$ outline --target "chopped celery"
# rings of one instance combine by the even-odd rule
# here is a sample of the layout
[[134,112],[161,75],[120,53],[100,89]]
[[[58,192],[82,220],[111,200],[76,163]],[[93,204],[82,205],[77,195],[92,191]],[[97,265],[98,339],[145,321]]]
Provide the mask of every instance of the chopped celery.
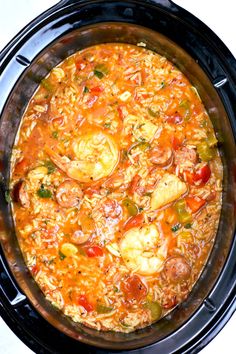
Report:
[[137,140],[141,140],[141,141],[137,143],[130,147],[132,148],[129,149],[129,153],[131,153],[132,149],[134,149],[138,148],[142,151],[144,152],[148,150],[149,148],[150,150],[151,145],[147,142],[140,138]]
[[94,75],[98,77],[100,79],[101,79],[109,73],[107,72],[109,72],[107,67],[105,66],[107,65],[101,64],[97,64],[94,69]]
[[145,303],[145,307],[149,309],[151,312],[151,314],[152,320],[156,320],[160,319],[160,318],[162,314],[162,308],[158,302],[155,302],[147,300],[146,305]]
[[179,233],[177,237],[177,245],[180,246],[182,244],[190,243],[193,242],[193,237],[191,233],[192,232],[187,231],[183,231]]
[[216,137],[214,133],[212,131],[208,136],[206,140],[207,144],[211,147],[215,146],[217,143],[218,142]]
[[113,307],[104,305],[102,304],[97,304],[96,309],[97,313],[102,314],[111,312],[113,309]]
[[215,148],[211,147],[207,142],[208,141],[201,141],[197,146],[197,151],[201,160],[206,162],[212,160],[215,155]]
[[52,93],[53,91],[53,86],[50,82],[49,79],[44,79],[41,81],[41,85],[49,92]]
[[184,199],[180,199],[182,200],[177,201],[174,207],[175,207],[176,213],[177,213],[179,222],[182,224],[190,223],[192,221],[192,217],[190,213],[187,211],[186,207],[186,203]]
[[127,198],[125,198],[122,202],[123,206],[125,206],[128,211],[128,212],[130,216],[134,216],[138,214],[139,210],[137,206],[131,199]]
[[150,116],[155,117],[157,117],[159,115],[159,111],[158,110],[155,106],[152,106],[148,108],[148,112]]
[[185,99],[184,100],[180,102],[179,107],[183,110],[184,116],[184,120],[187,121],[190,119],[190,104],[189,100]]
[[75,64],[75,60],[74,57],[69,57],[66,61],[66,65],[69,66],[70,66],[74,64]]

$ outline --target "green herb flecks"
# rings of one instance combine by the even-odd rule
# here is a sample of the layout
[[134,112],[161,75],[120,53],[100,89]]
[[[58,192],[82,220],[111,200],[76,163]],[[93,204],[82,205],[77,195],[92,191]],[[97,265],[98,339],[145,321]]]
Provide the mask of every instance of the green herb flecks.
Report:
[[47,169],[48,170],[48,174],[50,174],[54,173],[57,168],[56,167],[53,163],[53,162],[49,160],[45,160],[47,161],[44,161],[44,165]]
[[187,223],[184,227],[185,229],[189,229],[193,226],[192,225],[191,223]]
[[137,140],[139,142],[146,142],[146,139],[142,137],[138,137]]
[[172,232],[175,232],[179,230],[181,226],[180,224],[177,224],[175,225],[171,228]]
[[60,260],[63,260],[67,257],[59,250],[58,254],[59,252],[59,256]]
[[161,88],[164,88],[166,84],[165,83],[163,80],[161,83]]
[[113,290],[115,293],[119,292],[119,289],[115,286],[113,286]]
[[50,190],[49,189],[45,189],[44,185],[42,184],[40,188],[37,191],[37,195],[41,198],[47,198],[47,199],[52,197],[52,194]]
[[58,131],[53,131],[52,133],[52,137],[55,139],[58,139]]

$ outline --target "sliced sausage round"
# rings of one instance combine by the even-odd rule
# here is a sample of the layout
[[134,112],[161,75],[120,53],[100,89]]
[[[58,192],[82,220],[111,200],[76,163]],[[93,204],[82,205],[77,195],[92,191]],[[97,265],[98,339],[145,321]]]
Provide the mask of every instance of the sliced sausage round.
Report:
[[[124,185],[124,174],[122,173],[117,173],[115,174],[114,174],[109,178],[105,181],[104,186],[106,188],[113,189],[117,189]],[[126,187],[125,185],[126,189],[127,189],[127,184]]]
[[79,245],[84,243],[88,241],[91,235],[87,233],[87,234],[85,233],[81,230],[77,230],[72,234],[71,239],[71,241],[75,244]]
[[83,196],[83,193],[79,185],[74,181],[70,180],[67,180],[62,183],[61,183],[57,189],[56,194],[56,199],[59,205],[66,208],[74,207],[78,205]]
[[108,199],[104,202],[104,203],[102,207],[103,208],[103,212],[106,218],[110,217],[111,218],[115,219],[115,218],[119,217],[122,212],[122,208],[121,207],[116,200]]
[[195,150],[191,148],[186,147],[182,147],[184,148],[175,151],[175,163],[177,166],[178,164],[180,168],[188,168],[193,167],[197,162],[197,155]]
[[169,165],[171,163],[173,155],[172,149],[168,146],[156,146],[150,150],[149,155],[150,161],[154,164],[159,166],[162,167]]
[[21,180],[14,186],[13,193],[13,198],[15,201],[20,203],[24,208],[29,208],[30,206],[30,202],[29,195],[27,191],[27,187],[26,182]]
[[186,259],[182,256],[178,256],[170,258],[165,262],[164,271],[164,272],[167,278],[170,282],[175,283],[181,282],[188,279],[190,277],[191,271],[190,265],[187,263]]

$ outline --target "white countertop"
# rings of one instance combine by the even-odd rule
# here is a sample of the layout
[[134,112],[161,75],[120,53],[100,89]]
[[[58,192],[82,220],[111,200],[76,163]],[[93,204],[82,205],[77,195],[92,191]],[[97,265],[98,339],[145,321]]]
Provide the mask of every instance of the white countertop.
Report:
[[[176,0],[175,2],[192,13],[208,25],[223,41],[228,47],[236,58],[236,20],[235,16],[236,5],[235,0],[181,0]],[[9,42],[14,35],[30,21],[43,11],[56,3],[56,0],[42,0],[38,1],[34,0],[0,0],[0,50]],[[232,354],[236,353],[235,345],[236,325],[236,313],[230,320],[220,333],[201,352],[201,354]],[[7,326],[0,317],[0,354],[32,354],[33,352],[25,346]]]

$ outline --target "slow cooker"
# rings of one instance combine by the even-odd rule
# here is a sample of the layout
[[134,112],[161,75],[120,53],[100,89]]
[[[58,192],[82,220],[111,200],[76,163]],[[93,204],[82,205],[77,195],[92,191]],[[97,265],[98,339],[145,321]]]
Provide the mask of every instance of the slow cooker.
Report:
[[[18,34],[0,54],[0,73],[1,77],[0,114],[0,238],[1,242],[0,257],[0,285],[1,315],[10,328],[33,350],[38,353],[114,353],[118,351],[147,354],[154,353],[196,353],[208,343],[221,329],[236,309],[236,240],[235,236],[236,186],[236,62],[231,53],[216,35],[199,20],[169,0],[122,1],[110,0],[62,0],[33,21]],[[9,181],[11,151],[21,118],[29,100],[40,82],[52,68],[68,56],[83,48],[94,44],[108,42],[145,43],[146,47],[167,57],[185,74],[197,89],[213,123],[220,143],[219,147],[224,168],[223,195],[223,204],[218,232],[215,243],[205,268],[187,300],[156,324],[129,334],[97,331],[72,322],[49,304],[30,275],[24,263],[15,234],[10,205],[7,196]]]

